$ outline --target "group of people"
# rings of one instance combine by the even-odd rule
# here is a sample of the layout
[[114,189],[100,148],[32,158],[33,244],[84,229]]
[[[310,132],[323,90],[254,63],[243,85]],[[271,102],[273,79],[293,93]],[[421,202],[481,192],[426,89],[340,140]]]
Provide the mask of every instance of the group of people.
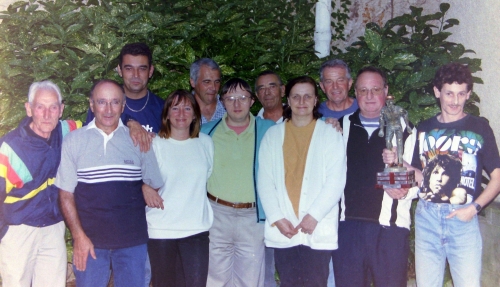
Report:
[[[64,106],[59,88],[50,81],[32,83],[25,106],[27,116],[16,129],[0,139],[0,271],[3,286],[65,286],[66,268],[65,222],[72,234],[73,264],[77,286],[106,286],[112,273],[115,286],[176,286],[275,286],[274,273],[278,272],[282,286],[327,286],[332,260],[335,286],[407,286],[411,201],[417,197],[415,251],[418,286],[442,286],[445,261],[449,262],[455,286],[480,286],[481,244],[477,213],[496,196],[500,188],[500,159],[492,130],[485,120],[465,113],[464,106],[472,91],[472,75],[466,66],[454,63],[441,66],[434,79],[434,92],[442,110],[439,114],[415,127],[403,117],[397,141],[388,142],[380,135],[389,88],[383,70],[369,66],[358,71],[355,84],[348,65],[342,60],[328,60],[321,65],[319,86],[328,99],[320,103],[317,83],[309,76],[296,77],[284,84],[277,73],[265,70],[256,78],[254,90],[245,80],[234,78],[221,85],[221,70],[215,61],[203,57],[190,66],[191,92],[176,89],[164,101],[149,90],[147,84],[154,71],[150,48],[142,42],[123,46],[117,70],[124,84],[106,79],[97,81],[90,90],[87,123],[60,119]],[[415,172],[419,187],[377,189],[376,174],[395,161]],[[480,183],[483,168],[490,174],[491,180],[482,193]],[[257,97],[263,107],[255,117],[249,111]],[[356,99],[350,98],[348,93],[353,83]]]

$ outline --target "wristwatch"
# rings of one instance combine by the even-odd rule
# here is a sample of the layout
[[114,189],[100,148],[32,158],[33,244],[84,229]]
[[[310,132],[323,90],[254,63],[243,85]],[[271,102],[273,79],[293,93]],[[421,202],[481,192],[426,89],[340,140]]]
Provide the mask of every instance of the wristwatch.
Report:
[[476,208],[477,213],[479,213],[481,211],[482,207],[481,205],[475,202],[470,203]]

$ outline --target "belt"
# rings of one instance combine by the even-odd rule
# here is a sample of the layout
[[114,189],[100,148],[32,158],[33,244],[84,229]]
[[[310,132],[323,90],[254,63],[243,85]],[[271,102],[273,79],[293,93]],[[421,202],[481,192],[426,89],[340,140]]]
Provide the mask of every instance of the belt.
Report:
[[234,203],[226,201],[214,196],[211,194],[207,192],[207,197],[211,200],[219,204],[230,207],[238,209],[246,209],[256,207],[255,202],[243,203]]

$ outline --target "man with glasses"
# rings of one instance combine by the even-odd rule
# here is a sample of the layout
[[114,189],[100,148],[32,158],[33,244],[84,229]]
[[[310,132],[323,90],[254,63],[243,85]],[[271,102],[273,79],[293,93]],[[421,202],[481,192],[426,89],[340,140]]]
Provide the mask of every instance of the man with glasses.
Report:
[[358,104],[357,100],[347,96],[353,82],[348,65],[343,61],[339,59],[333,59],[323,62],[319,70],[320,74],[320,87],[327,97],[326,101],[320,104],[319,112],[326,118],[335,118],[337,119],[347,114],[355,112],[358,108]]
[[[384,170],[385,165],[382,154],[386,146],[386,140],[378,135],[381,112],[385,106],[388,90],[385,74],[380,69],[373,67],[366,67],[360,70],[355,85],[355,95],[360,108],[355,112],[339,119],[343,132],[347,158],[347,179],[340,205],[341,212],[338,235],[339,248],[332,253],[336,287],[345,287],[370,286],[371,281],[377,286],[407,286],[407,266],[409,251],[410,208],[412,199],[416,196],[418,188],[406,189],[376,189],[376,173]],[[416,139],[416,131],[410,124],[408,128],[414,132],[410,135],[407,131],[403,134],[404,152],[403,159],[410,163]],[[407,127],[403,121],[403,130]]]
[[263,106],[257,115],[258,117],[271,120],[277,123],[283,122],[283,106],[282,99],[284,96],[285,91],[285,87],[279,75],[272,71],[266,70],[258,75],[255,84],[255,89],[257,97]]
[[62,214],[72,234],[74,251],[73,263],[77,286],[106,286],[109,280],[111,266],[113,272],[115,286],[143,286],[144,282],[148,235],[142,186],[146,184],[157,190],[163,183],[153,150],[143,154],[133,143],[129,135],[128,128],[124,126],[120,118],[125,106],[125,94],[123,88],[117,82],[110,80],[99,80],[92,88],[90,94],[90,107],[96,118],[86,126],[68,135],[63,142],[61,161],[54,184],[60,189],[59,194]]
[[220,119],[203,125],[201,131],[211,136],[215,146],[213,171],[207,185],[208,195],[214,214],[214,221],[210,231],[209,268],[207,286],[264,286],[264,225],[265,217],[256,188],[256,178],[259,160],[258,155],[261,139],[267,130],[275,122],[252,116],[250,108],[254,102],[252,90],[248,83],[243,80],[235,78],[225,83],[222,89],[221,98],[227,113]]

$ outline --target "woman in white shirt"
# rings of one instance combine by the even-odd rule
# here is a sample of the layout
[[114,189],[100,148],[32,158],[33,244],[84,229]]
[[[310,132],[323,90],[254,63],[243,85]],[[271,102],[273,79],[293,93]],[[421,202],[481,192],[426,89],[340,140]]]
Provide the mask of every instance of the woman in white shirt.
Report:
[[193,95],[184,90],[178,90],[171,93],[165,102],[162,114],[162,123],[159,133],[153,140],[152,146],[156,156],[164,184],[157,192],[151,189],[144,190],[145,199],[148,206],[146,212],[149,236],[148,249],[151,265],[153,286],[176,286],[176,270],[184,270],[184,278],[186,286],[205,286],[208,272],[209,241],[208,232],[213,220],[213,213],[207,197],[206,184],[212,170],[214,146],[210,137],[199,133],[200,129],[201,117],[200,109]]
[[310,77],[304,76],[290,80],[286,86],[285,94],[288,102],[284,112],[284,123],[271,127],[262,140],[259,157],[258,190],[266,216],[265,235],[266,246],[274,248],[275,253],[276,268],[280,276],[281,286],[326,286],[329,272],[328,267],[332,250],[337,249],[338,203],[344,188],[346,173],[346,159],[342,135],[329,125],[319,119],[322,115],[318,112],[319,102],[316,82]]

